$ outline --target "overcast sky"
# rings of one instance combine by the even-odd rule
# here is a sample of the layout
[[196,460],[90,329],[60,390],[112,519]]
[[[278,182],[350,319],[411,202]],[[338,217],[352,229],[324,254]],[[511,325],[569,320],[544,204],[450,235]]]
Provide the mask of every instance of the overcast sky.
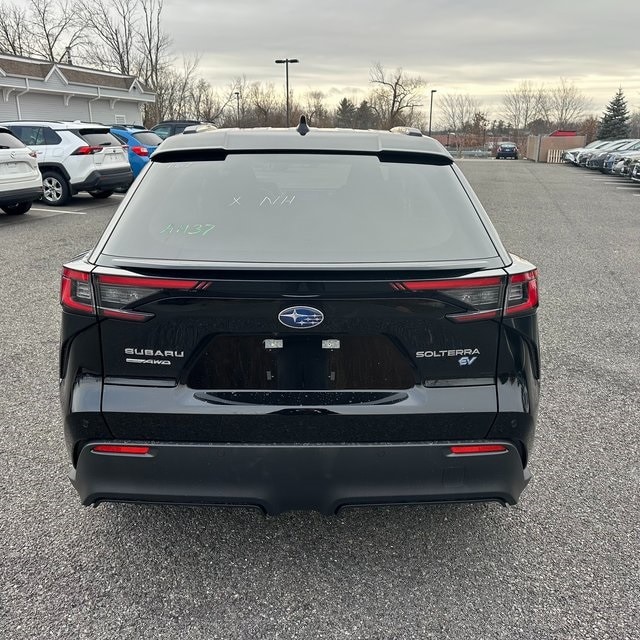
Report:
[[[277,0],[165,0],[164,27],[173,39],[176,54],[199,54],[201,75],[215,86],[224,86],[240,75],[249,81],[271,82],[284,91],[284,67],[273,62],[277,58],[298,58],[300,63],[289,67],[291,87],[298,98],[314,88],[326,92],[328,104],[345,96],[363,100],[368,91],[369,69],[375,61],[390,69],[401,67],[408,73],[422,76],[437,93],[469,93],[491,110],[500,104],[503,93],[525,79],[553,86],[562,76],[574,82],[593,102],[593,111],[598,115],[621,86],[631,110],[640,109],[640,1],[634,0],[618,3],[601,0],[340,0]],[[438,108],[435,94],[434,117]]]

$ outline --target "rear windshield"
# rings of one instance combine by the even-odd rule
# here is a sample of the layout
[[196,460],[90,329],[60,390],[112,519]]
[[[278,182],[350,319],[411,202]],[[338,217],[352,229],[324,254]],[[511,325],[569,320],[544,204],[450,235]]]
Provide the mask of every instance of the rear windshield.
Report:
[[184,161],[152,164],[103,249],[105,255],[120,257],[225,262],[322,263],[415,262],[484,259],[498,255],[485,229],[451,166],[382,162],[375,156],[287,154],[231,154],[224,160]]
[[91,146],[120,146],[123,144],[114,135],[107,131],[99,130],[97,131],[83,130],[76,133]]
[[149,146],[158,146],[162,142],[162,138],[156,134],[152,132],[145,131],[143,132],[138,132],[132,133],[132,137],[142,144]]
[[0,149],[23,148],[26,146],[23,143],[10,133],[4,131],[0,131]]

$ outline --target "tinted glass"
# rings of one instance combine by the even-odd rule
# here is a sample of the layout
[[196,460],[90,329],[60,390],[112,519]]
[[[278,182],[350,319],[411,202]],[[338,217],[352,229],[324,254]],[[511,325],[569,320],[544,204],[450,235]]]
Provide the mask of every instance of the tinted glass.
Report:
[[102,130],[93,131],[89,130],[83,130],[76,133],[82,137],[90,146],[121,146],[122,143],[112,134],[110,132]]
[[56,145],[62,142],[61,138],[55,131],[48,127],[44,127],[42,129],[45,142],[46,145]]
[[13,135],[7,132],[0,131],[0,149],[24,148],[25,146],[22,142]]
[[133,137],[141,143],[141,144],[151,146],[158,146],[162,142],[162,138],[153,132],[139,132],[133,133]]
[[163,124],[163,126],[159,126],[154,128],[153,131],[157,135],[162,139],[164,139],[169,136],[169,135],[171,131],[171,127],[168,125],[164,126]]
[[230,155],[223,161],[153,163],[104,248],[104,253],[112,256],[213,261],[327,263],[364,262],[401,262],[482,259],[498,255],[467,195],[451,167],[417,164],[383,163],[373,156],[263,154],[259,155]]
[[45,140],[43,128],[39,126],[20,125],[11,126],[11,130],[17,138],[19,138],[26,146],[45,145]]

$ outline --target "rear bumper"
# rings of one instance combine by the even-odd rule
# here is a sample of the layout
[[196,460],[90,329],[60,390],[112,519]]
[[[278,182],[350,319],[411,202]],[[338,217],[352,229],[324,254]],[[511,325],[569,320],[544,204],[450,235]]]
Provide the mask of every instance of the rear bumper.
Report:
[[131,169],[106,169],[96,170],[90,173],[84,181],[70,184],[71,188],[74,192],[101,190],[109,190],[121,187],[128,187],[133,180],[133,174]]
[[458,442],[275,445],[263,444],[137,443],[151,445],[150,453],[145,456],[96,453],[91,448],[100,442],[87,443],[81,450],[76,468],[71,472],[71,480],[85,506],[105,501],[256,506],[271,514],[303,509],[332,514],[344,506],[441,502],[495,501],[514,505],[531,477],[514,445],[505,441],[492,441],[506,446],[507,450],[501,453],[452,455],[449,448],[453,444],[470,444]]
[[25,202],[32,202],[39,199],[42,195],[42,187],[41,184],[38,186],[30,187],[8,191],[4,191],[0,192],[0,206],[10,205]]

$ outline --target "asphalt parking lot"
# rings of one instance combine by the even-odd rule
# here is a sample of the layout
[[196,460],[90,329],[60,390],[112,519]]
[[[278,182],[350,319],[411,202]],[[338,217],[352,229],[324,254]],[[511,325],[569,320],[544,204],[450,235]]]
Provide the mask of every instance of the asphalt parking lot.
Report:
[[121,198],[98,201],[80,195],[64,210],[40,206],[19,218],[0,215],[0,461],[0,638],[174,639],[423,639],[569,639],[628,640],[640,638],[640,461],[640,329],[638,299],[640,240],[640,186],[566,166],[472,160],[459,162],[491,216],[508,249],[539,265],[542,301],[540,313],[543,366],[543,395],[532,468],[534,478],[517,506],[479,505],[407,507],[351,510],[330,519],[314,513],[290,513],[271,519],[249,510],[110,505],[83,509],[66,478],[67,458],[61,432],[57,394],[58,298],[60,264],[93,244]]

